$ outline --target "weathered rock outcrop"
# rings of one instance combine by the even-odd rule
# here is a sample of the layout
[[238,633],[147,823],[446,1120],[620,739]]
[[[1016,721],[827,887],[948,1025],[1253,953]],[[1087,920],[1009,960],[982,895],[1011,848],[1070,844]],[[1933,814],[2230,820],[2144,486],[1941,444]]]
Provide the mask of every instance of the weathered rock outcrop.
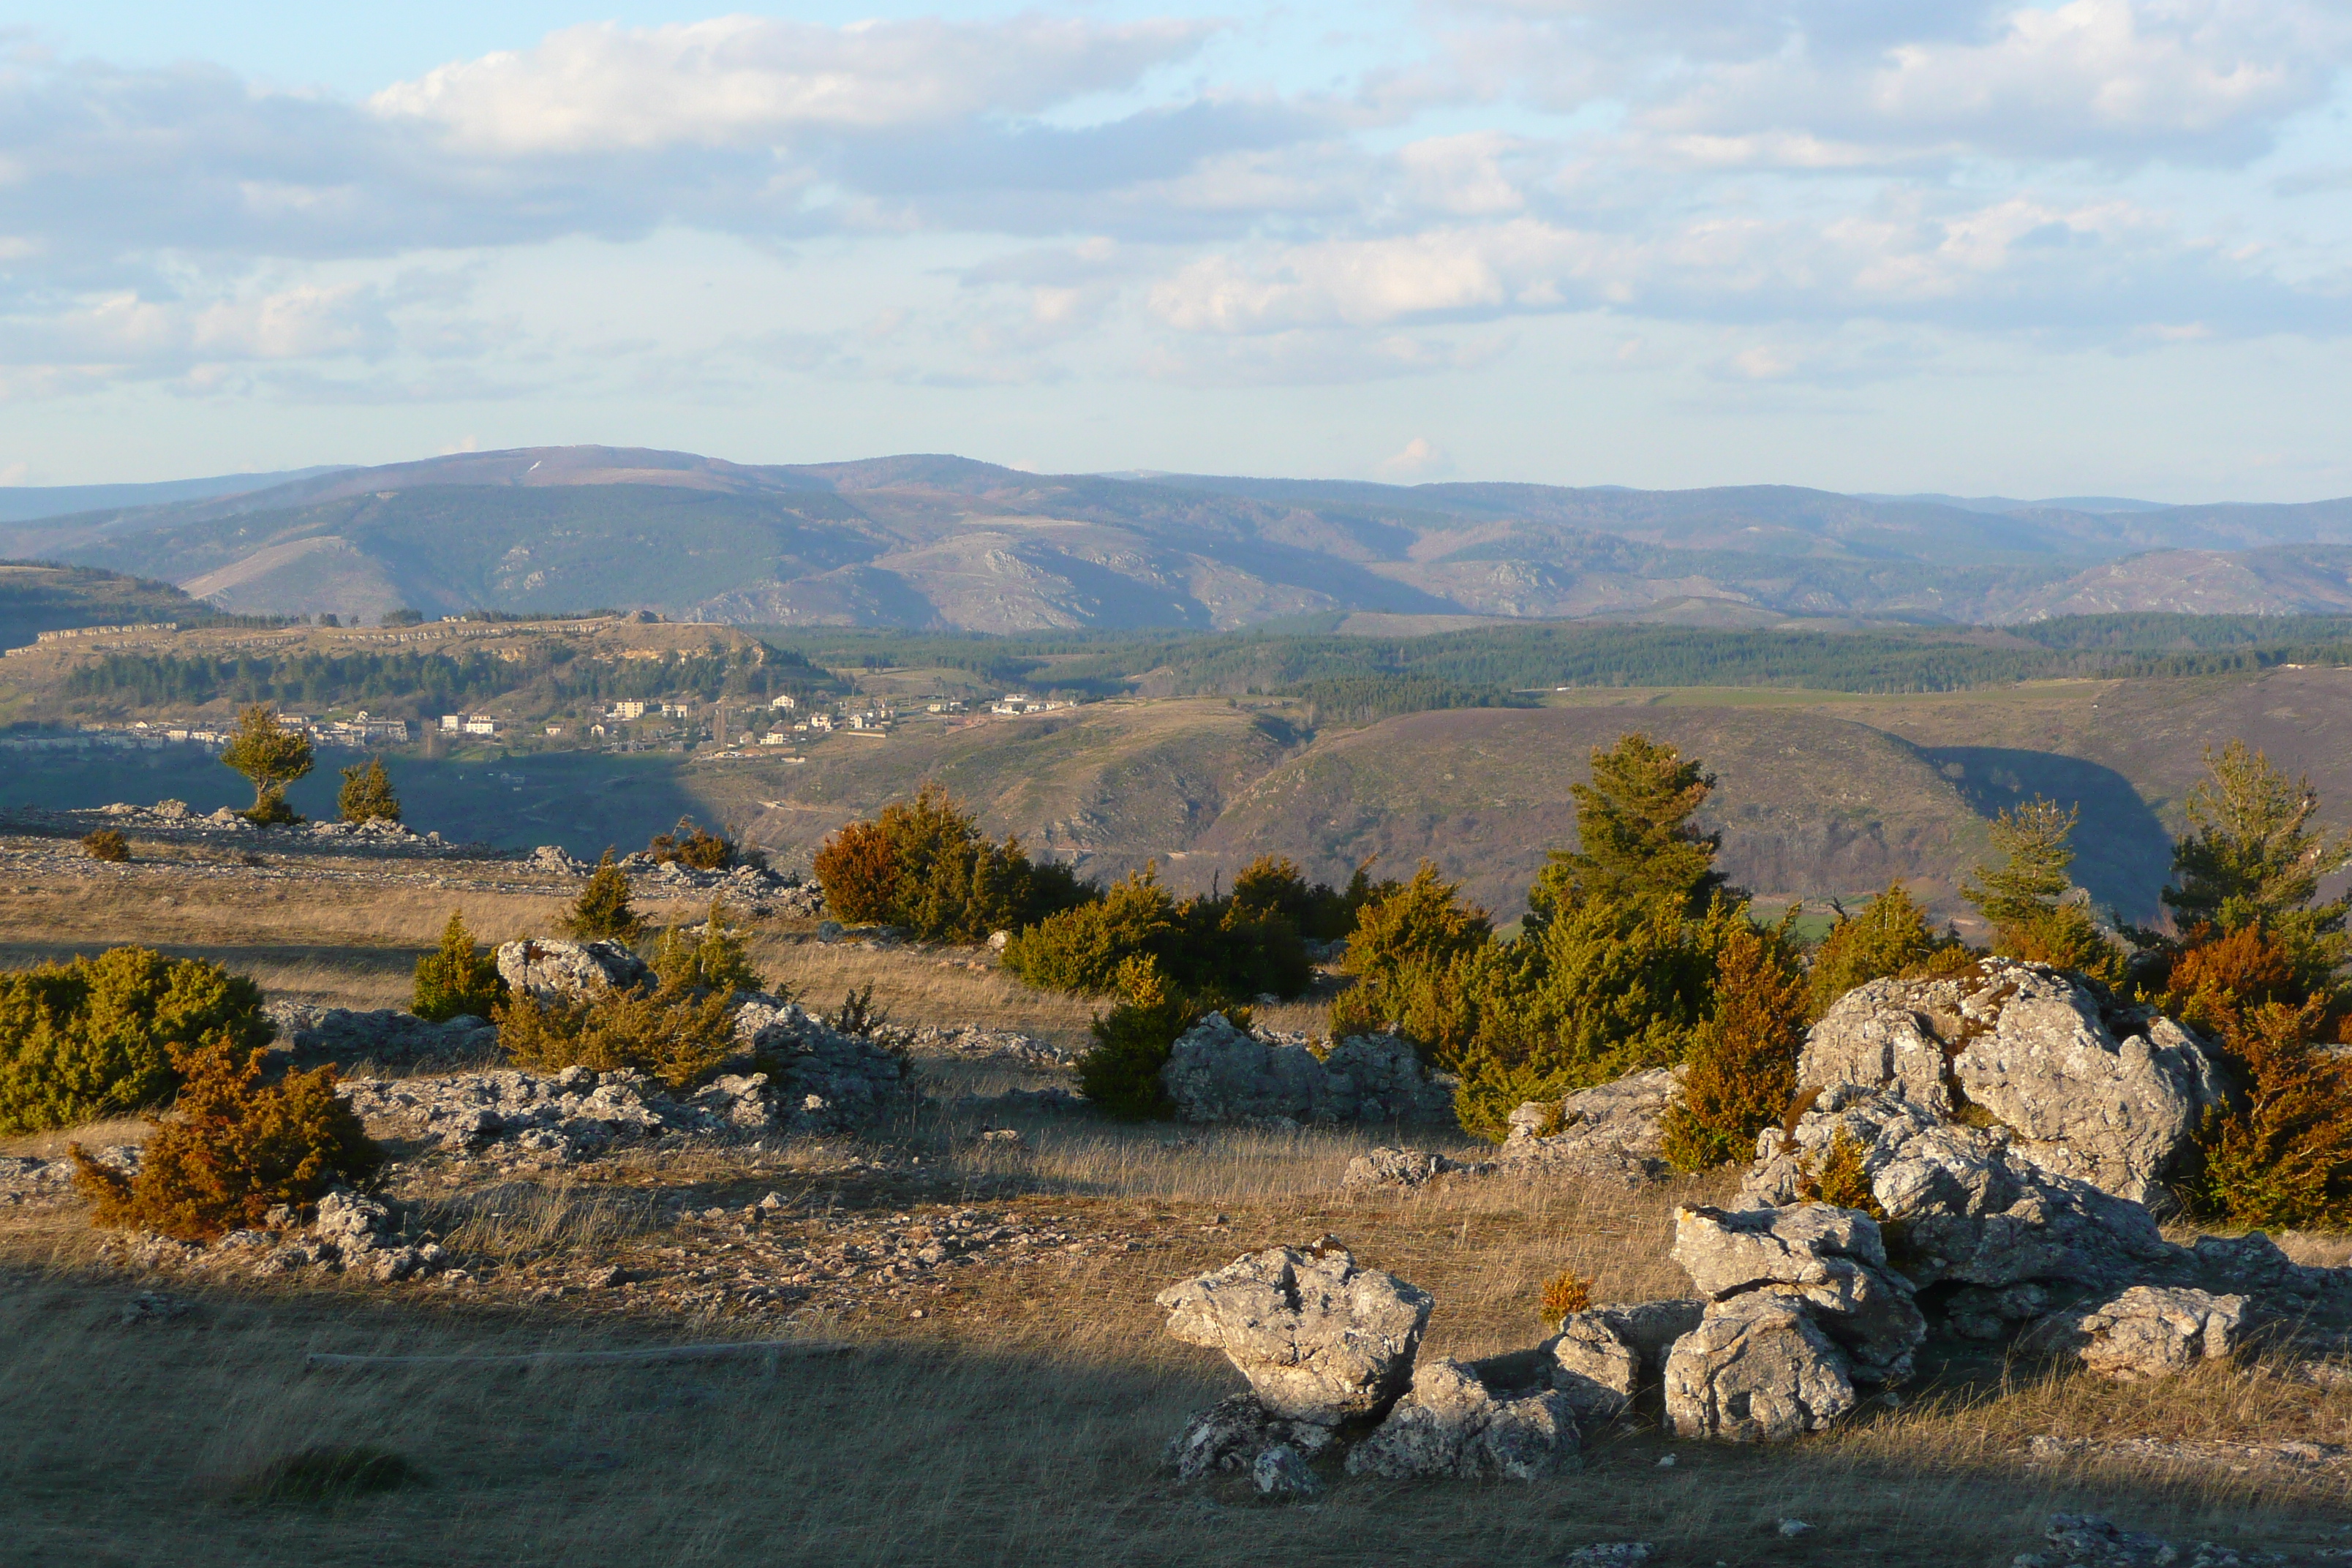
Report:
[[1728,1211],[1709,1207],[1678,1209],[1672,1254],[1701,1293],[1718,1305],[1769,1296],[1800,1306],[1846,1353],[1850,1374],[1864,1382],[1893,1383],[1906,1379],[1927,1329],[1910,1282],[1890,1268],[1879,1227],[1867,1215],[1817,1203],[1789,1207]]
[[1667,1426],[1676,1437],[1779,1442],[1824,1428],[1855,1405],[1855,1394],[1845,1358],[1799,1304],[1778,1296],[1752,1295],[1710,1305],[1698,1327],[1676,1342],[1664,1365],[1664,1386]]
[[1340,1183],[1343,1191],[1388,1187],[1411,1189],[1422,1186],[1441,1175],[1456,1173],[1483,1173],[1494,1168],[1490,1163],[1459,1162],[1441,1153],[1410,1147],[1378,1146],[1350,1160]]
[[1509,1132],[1500,1152],[1500,1162],[1568,1174],[1599,1176],[1638,1185],[1664,1176],[1668,1168],[1662,1151],[1662,1121],[1666,1110],[1679,1100],[1684,1068],[1662,1068],[1634,1073],[1612,1082],[1570,1094],[1559,1101],[1533,1101],[1521,1104],[1509,1117]]
[[2207,1049],[2186,1029],[2150,1010],[2120,1006],[2083,982],[2043,965],[1991,957],[1953,978],[1873,981],[1841,998],[1811,1031],[1798,1068],[1801,1089],[1848,1085],[1894,1092],[1939,1120],[1952,1121],[1966,1105],[1977,1106],[2013,1131],[2017,1153],[2047,1170],[2141,1203],[2161,1195],[2161,1184],[2189,1148],[2206,1109],[2223,1096]]
[[903,1108],[913,1097],[904,1053],[870,1037],[837,1031],[794,1003],[753,994],[741,999],[732,1019],[735,1038],[773,1075],[770,1098],[777,1121],[786,1130],[798,1132],[856,1131],[872,1128]]
[[340,1086],[355,1110],[378,1136],[429,1138],[449,1151],[484,1153],[498,1159],[538,1154],[564,1161],[593,1156],[614,1146],[654,1141],[668,1135],[706,1136],[784,1128],[765,1075],[723,1076],[692,1093],[674,1094],[656,1080],[632,1072],[600,1073],[576,1067],[546,1075],[511,1070],[385,1079],[351,1079]]
[[1494,1477],[1530,1481],[1579,1468],[1580,1437],[1568,1396],[1542,1384],[1522,1387],[1492,1385],[1484,1365],[1442,1359],[1418,1367],[1406,1395],[1396,1404],[1378,1429],[1347,1454],[1347,1471],[1396,1479]]
[[1311,1247],[1270,1248],[1161,1291],[1155,1300],[1170,1312],[1167,1331],[1180,1341],[1222,1351],[1249,1382],[1253,1392],[1272,1418],[1331,1426],[1350,1418],[1378,1415],[1403,1392],[1411,1380],[1413,1358],[1433,1302],[1427,1294],[1381,1271],[1358,1268],[1352,1256],[1333,1237]]
[[511,991],[528,993],[542,1001],[572,1001],[608,988],[637,986],[651,978],[646,965],[624,943],[609,941],[581,942],[532,939],[504,943],[496,950],[495,960],[499,975]]
[[1347,1037],[1319,1058],[1304,1043],[1250,1034],[1213,1012],[1174,1043],[1160,1080],[1183,1120],[1203,1123],[1329,1123],[1439,1120],[1451,1115],[1452,1088],[1425,1070],[1412,1042],[1397,1035]]
[[2147,1208],[2026,1158],[2007,1130],[1946,1124],[1916,1103],[1891,1093],[1843,1085],[1826,1091],[1799,1121],[1792,1142],[1772,1128],[1759,1136],[1759,1158],[1740,1188],[1742,1205],[1776,1206],[1798,1202],[1805,1171],[1821,1169],[1841,1131],[1857,1148],[1874,1200],[1883,1213],[1904,1225],[1903,1274],[1917,1288],[1947,1283],[2000,1289],[2028,1281],[2053,1282],[2075,1293],[2113,1289],[2162,1276],[2185,1276],[2192,1262],[2186,1251],[2165,1241]]
[[2247,1329],[2247,1299],[2234,1295],[2218,1296],[2195,1289],[2135,1286],[2091,1307],[2053,1314],[2036,1324],[2025,1338],[2028,1348],[2076,1360],[2089,1370],[2118,1382],[2165,1378],[2206,1360],[2228,1360],[2237,1352]]

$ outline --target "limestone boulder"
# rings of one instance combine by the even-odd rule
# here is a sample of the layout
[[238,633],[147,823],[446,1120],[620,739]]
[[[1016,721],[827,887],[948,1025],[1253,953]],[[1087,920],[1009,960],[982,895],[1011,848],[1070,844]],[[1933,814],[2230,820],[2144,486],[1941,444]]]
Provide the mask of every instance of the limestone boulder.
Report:
[[1395,1479],[1498,1478],[1530,1481],[1579,1468],[1580,1438],[1573,1410],[1565,1395],[1547,1386],[1515,1387],[1491,1385],[1479,1364],[1441,1359],[1417,1367],[1409,1390],[1375,1431],[1348,1453],[1348,1473]]
[[1903,1226],[1905,1247],[1898,1271],[1919,1289],[1946,1282],[2000,1289],[2028,1281],[2054,1282],[2075,1295],[2150,1281],[2192,1282],[2196,1261],[2187,1250],[2165,1241],[2147,1208],[2026,1157],[2008,1130],[1950,1124],[1895,1092],[1843,1084],[1822,1093],[1799,1121],[1792,1138],[1774,1127],[1759,1134],[1758,1158],[1739,1189],[1742,1206],[1777,1206],[1799,1203],[1807,1173],[1822,1169],[1840,1133],[1857,1149],[1877,1208]]
[[2246,1297],[2232,1295],[2218,1296],[2197,1289],[2135,1286],[2089,1307],[2053,1314],[2030,1331],[2024,1342],[2027,1348],[2076,1360],[2087,1370],[2121,1383],[2168,1377],[2206,1361],[2231,1359],[2244,1340],[2248,1319]]
[[529,994],[544,1002],[574,1001],[607,989],[635,987],[650,979],[650,970],[624,943],[609,941],[582,942],[533,939],[502,943],[494,953],[499,973],[511,991]]
[[1664,1359],[1674,1342],[1697,1327],[1707,1303],[1696,1299],[1593,1309],[1568,1315],[1561,1322],[1559,1334],[1543,1348],[1550,1359],[1550,1381],[1581,1419],[1609,1420],[1622,1413],[1640,1388],[1659,1381]]
[[1907,1378],[1927,1328],[1910,1281],[1890,1268],[1879,1226],[1866,1213],[1816,1203],[1738,1211],[1708,1207],[1677,1209],[1672,1255],[1704,1296],[1719,1304],[1765,1295],[1798,1304],[1843,1349],[1851,1375],[1869,1383],[1895,1383]]
[[1360,1268],[1342,1245],[1328,1237],[1311,1247],[1269,1248],[1163,1290],[1155,1300],[1170,1313],[1166,1330],[1180,1341],[1222,1351],[1246,1379],[1264,1407],[1276,1418],[1328,1426],[1381,1413],[1405,1390],[1433,1301],[1426,1293],[1382,1271]]
[[1682,1067],[1649,1069],[1551,1101],[1527,1102],[1509,1117],[1509,1132],[1500,1152],[1500,1163],[1555,1173],[1599,1177],[1637,1187],[1668,1173],[1663,1152],[1663,1117],[1681,1095]]
[[1823,1429],[1855,1406],[1854,1387],[1843,1355],[1801,1307],[1776,1295],[1752,1295],[1710,1305],[1699,1325],[1675,1344],[1664,1365],[1664,1390],[1667,1427],[1675,1436],[1749,1442],[1784,1441]]
[[1407,1189],[1421,1187],[1443,1174],[1460,1173],[1480,1173],[1491,1168],[1488,1164],[1459,1162],[1441,1153],[1412,1147],[1378,1146],[1350,1160],[1340,1183],[1342,1190]]
[[1319,1058],[1303,1037],[1292,1039],[1251,1033],[1213,1012],[1174,1042],[1160,1080],[1181,1117],[1195,1123],[1317,1124],[1439,1120],[1450,1115],[1452,1086],[1426,1071],[1412,1041],[1392,1034],[1345,1037]]
[[2224,1098],[2219,1073],[2206,1047],[2180,1025],[2148,1009],[2123,1006],[2084,983],[2043,965],[1992,957],[1951,978],[1873,981],[1841,998],[1811,1031],[1798,1068],[1801,1090],[1848,1085],[1893,1092],[1944,1121],[1973,1105],[2013,1131],[2017,1153],[2056,1174],[2074,1177],[2138,1203],[2161,1198],[2163,1183],[2189,1151],[2206,1110]]

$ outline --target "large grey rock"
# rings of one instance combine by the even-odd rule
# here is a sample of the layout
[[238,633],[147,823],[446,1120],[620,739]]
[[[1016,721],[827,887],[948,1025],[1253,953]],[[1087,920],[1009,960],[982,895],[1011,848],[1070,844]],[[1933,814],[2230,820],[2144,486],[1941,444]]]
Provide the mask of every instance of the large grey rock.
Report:
[[591,1158],[612,1148],[670,1138],[716,1139],[769,1131],[835,1131],[765,1074],[725,1074],[692,1091],[670,1090],[657,1080],[629,1071],[601,1073],[575,1066],[550,1075],[509,1070],[386,1079],[346,1079],[340,1088],[373,1134],[430,1141],[446,1151],[506,1161],[527,1157],[562,1162]]
[[1526,1102],[1511,1113],[1507,1138],[1500,1152],[1501,1162],[1551,1173],[1602,1177],[1637,1186],[1663,1177],[1669,1170],[1661,1149],[1664,1111],[1679,1100],[1684,1068],[1650,1068],[1552,1101]]
[[2078,1360],[2084,1368],[2116,1381],[2139,1381],[2167,1377],[2207,1360],[2230,1360],[2241,1346],[2247,1326],[2247,1299],[2235,1295],[2217,1296],[2196,1289],[2135,1286],[2085,1310],[2071,1310],[2045,1319],[2026,1335],[2026,1347]]
[[575,1001],[609,988],[629,988],[648,981],[651,971],[625,944],[608,940],[585,942],[531,939],[500,944],[495,954],[498,972],[511,991],[525,992],[542,1001]]
[[1490,1164],[1458,1162],[1442,1153],[1409,1147],[1378,1146],[1350,1160],[1340,1183],[1343,1191],[1385,1188],[1409,1189],[1422,1187],[1440,1175],[1455,1173],[1482,1173],[1492,1168]]
[[1903,1226],[1904,1247],[1898,1270],[1918,1289],[1947,1282],[1998,1289],[2027,1281],[2053,1282],[2077,1294],[2156,1279],[2191,1280],[2195,1259],[2183,1248],[2167,1243],[2146,1207],[2026,1158],[2007,1130],[1946,1124],[1915,1102],[1893,1093],[1843,1085],[1825,1091],[1800,1120],[1791,1141],[1775,1127],[1759,1135],[1759,1156],[1739,1190],[1744,1207],[1798,1203],[1806,1171],[1822,1169],[1841,1131],[1857,1148],[1878,1209]]
[[1159,1293],[1155,1301],[1170,1312],[1167,1331],[1180,1341],[1223,1351],[1274,1417],[1328,1425],[1382,1412],[1410,1383],[1414,1354],[1433,1305],[1429,1295],[1381,1271],[1358,1268],[1351,1255],[1332,1237],[1308,1247],[1275,1247],[1245,1256],[1222,1269],[1196,1277]]
[[1496,1477],[1528,1481],[1579,1468],[1580,1435],[1568,1396],[1548,1387],[1517,1388],[1489,1386],[1477,1365],[1440,1359],[1415,1370],[1409,1391],[1374,1433],[1349,1452],[1347,1471],[1396,1479]]
[[1874,981],[1842,997],[1811,1029],[1799,1064],[1800,1089],[1848,1084],[1893,1091],[1941,1120],[1953,1120],[1966,1104],[1978,1107],[2013,1131],[2019,1154],[2047,1169],[2142,1203],[2160,1196],[2163,1180],[2189,1152],[2206,1109],[2223,1098],[2220,1079],[2207,1049],[2179,1025],[2149,1010],[2119,1006],[2083,983],[2043,965],[1994,957],[1953,978]]
[[1753,1295],[1711,1305],[1698,1327],[1675,1343],[1664,1364],[1664,1389],[1667,1428],[1678,1437],[1780,1442],[1824,1428],[1855,1405],[1855,1394],[1843,1355],[1799,1305],[1775,1296]]
[[1851,1373],[1864,1382],[1891,1383],[1907,1379],[1927,1327],[1910,1282],[1890,1268],[1878,1225],[1864,1213],[1817,1204],[1732,1212],[1712,1207],[1677,1209],[1672,1255],[1703,1295],[1718,1303],[1762,1294],[1801,1305],[1847,1353]]
[[1174,1042],[1160,1079],[1181,1117],[1197,1123],[1325,1123],[1436,1120],[1450,1114],[1451,1087],[1426,1072],[1412,1042],[1397,1035],[1348,1037],[1319,1059],[1306,1043],[1256,1035],[1235,1026],[1220,1013],[1212,1013]]
[[1580,1416],[1606,1420],[1621,1414],[1642,1385],[1657,1382],[1673,1343],[1697,1327],[1707,1302],[1694,1299],[1600,1308],[1570,1314],[1561,1322],[1559,1334],[1543,1348],[1551,1360],[1550,1380]]
[[2053,1514],[2044,1536],[2049,1551],[2020,1553],[2012,1559],[2011,1568],[2221,1568],[2239,1562],[2235,1552],[2208,1554],[2200,1550],[2193,1564],[2184,1564],[2180,1550],[2167,1540],[2149,1533],[2122,1530],[2100,1515]]
[[1252,1471],[1262,1455],[1276,1448],[1307,1458],[1318,1453],[1332,1441],[1331,1427],[1318,1423],[1288,1420],[1272,1415],[1253,1392],[1229,1396],[1193,1416],[1168,1447],[1163,1461],[1181,1482],[1196,1481],[1218,1471]]

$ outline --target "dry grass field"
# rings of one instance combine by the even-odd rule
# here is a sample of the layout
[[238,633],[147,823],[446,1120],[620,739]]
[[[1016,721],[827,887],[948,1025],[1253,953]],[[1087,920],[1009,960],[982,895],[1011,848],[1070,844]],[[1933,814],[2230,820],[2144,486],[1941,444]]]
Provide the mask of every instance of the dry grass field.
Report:
[[[1537,1343],[1540,1282],[1563,1268],[1591,1279],[1601,1301],[1679,1295],[1686,1284],[1665,1254],[1674,1206],[1727,1196],[1728,1178],[1688,1179],[1641,1191],[1570,1180],[1452,1179],[1412,1194],[1343,1194],[1348,1158],[1394,1133],[1140,1128],[987,1100],[1055,1079],[1032,1067],[919,1058],[924,1108],[858,1149],[747,1142],[522,1173],[433,1166],[408,1194],[478,1278],[460,1284],[144,1274],[110,1260],[77,1208],[0,1207],[0,1562],[99,1565],[877,1564],[1549,1564],[1594,1542],[1650,1541],[1658,1564],[2000,1564],[2035,1545],[2049,1513],[2086,1509],[2182,1542],[2210,1539],[2313,1563],[2352,1544],[2352,1466],[2233,1457],[2227,1445],[2294,1439],[2352,1447],[2352,1388],[2315,1385],[2279,1360],[2134,1387],[2056,1377],[1983,1353],[1929,1363],[1917,1382],[1824,1436],[1779,1449],[1665,1443],[1654,1407],[1589,1436],[1582,1472],[1535,1484],[1339,1481],[1312,1504],[1264,1504],[1239,1480],[1178,1489],[1159,1468],[1160,1449],[1190,1413],[1242,1385],[1220,1357],[1168,1340],[1154,1292],[1252,1248],[1330,1235],[1436,1297],[1425,1354],[1478,1355]],[[458,902],[487,938],[546,929],[557,890],[482,891],[440,866],[361,895],[331,883],[217,881],[153,865],[131,877],[37,878],[0,863],[0,945],[9,961],[131,940],[226,957],[280,993],[353,1005],[398,1005],[410,961]],[[677,1225],[677,1207],[737,1210],[772,1191],[793,1215],[887,1226],[974,1203],[1052,1223],[1071,1242],[908,1292],[782,1313],[676,1310],[656,1292],[567,1286],[600,1266],[724,1263],[729,1232]],[[821,1005],[866,984],[901,1022],[983,1023],[1078,1045],[1092,1008],[1026,990],[972,952],[818,943],[803,923],[758,927],[756,962]],[[782,1337],[824,1352],[707,1363],[307,1369],[309,1352],[457,1356]],[[2339,1240],[2296,1238],[2309,1261],[2343,1262]],[[56,1153],[65,1135],[0,1143],[6,1153]],[[142,1290],[187,1304],[176,1317],[136,1310]],[[982,1125],[1019,1129],[1020,1145],[977,1143]],[[136,1135],[136,1123],[79,1130],[93,1142]],[[2132,1438],[2177,1445],[2156,1456],[2114,1446]],[[1307,1027],[1304,1005],[1266,1021]]]

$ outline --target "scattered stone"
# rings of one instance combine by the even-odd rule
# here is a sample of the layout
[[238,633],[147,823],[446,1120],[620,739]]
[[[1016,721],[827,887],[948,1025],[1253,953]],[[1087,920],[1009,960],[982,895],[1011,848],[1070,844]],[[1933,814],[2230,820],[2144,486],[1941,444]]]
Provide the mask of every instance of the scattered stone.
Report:
[[2182,1563],[2179,1550],[2156,1535],[2121,1530],[2101,1516],[2058,1514],[2052,1516],[2045,1536],[2051,1551],[2021,1552],[2011,1560],[2011,1568],[2055,1568],[2081,1564],[2095,1568],[2166,1568]]
[[2135,1286],[2085,1310],[2070,1310],[2047,1317],[2027,1332],[2026,1347],[2074,1359],[2087,1369],[2116,1381],[2126,1382],[2165,1378],[2206,1360],[2228,1360],[2234,1356],[2244,1336],[2247,1303],[2243,1296],[2217,1296],[2194,1289]]
[[1195,1123],[1295,1124],[1433,1121],[1451,1116],[1453,1085],[1426,1071],[1412,1041],[1394,1034],[1343,1037],[1319,1060],[1304,1042],[1244,1031],[1213,1012],[1175,1041],[1160,1078],[1182,1119]]
[[1499,1155],[1502,1163],[1522,1163],[1544,1172],[1599,1177],[1638,1186],[1664,1177],[1668,1170],[1662,1149],[1662,1123],[1665,1110],[1679,1100],[1684,1068],[1650,1069],[1570,1095],[1559,1102],[1542,1101],[1522,1103],[1509,1117],[1510,1131]]
[[1572,1550],[1562,1561],[1562,1568],[1636,1568],[1648,1563],[1654,1552],[1652,1542],[1613,1542],[1594,1544]]
[[1979,1107],[2014,1131],[2017,1153],[2049,1172],[2086,1181],[2106,1192],[2142,1204],[2163,1197],[2162,1181],[2189,1150],[2206,1109],[2224,1098],[2217,1070],[2204,1046],[2179,1025],[2148,1009],[2121,1006],[2084,982],[2042,964],[1989,957],[1956,977],[1873,981],[1842,997],[1810,1032],[1799,1066],[1800,1089],[1847,1085],[1891,1091],[1941,1121],[1953,1121],[1965,1106]]
[[973,1136],[973,1142],[979,1144],[1012,1148],[1021,1147],[1024,1142],[1024,1136],[1017,1129],[990,1129],[978,1131]]
[[1340,1184],[1343,1191],[1382,1187],[1410,1189],[1421,1186],[1441,1175],[1453,1173],[1483,1173],[1494,1168],[1489,1164],[1463,1163],[1438,1152],[1408,1147],[1378,1146],[1350,1160]]
[[1697,1328],[1676,1342],[1666,1361],[1664,1378],[1667,1427],[1676,1437],[1778,1442],[1823,1429],[1857,1403],[1844,1356],[1799,1305],[1771,1295],[1752,1295],[1710,1305]]
[[574,942],[532,939],[501,944],[494,953],[499,973],[511,991],[526,992],[543,1002],[576,1000],[609,989],[635,987],[650,980],[650,970],[625,944],[614,941]]
[[1359,1268],[1342,1244],[1328,1237],[1311,1247],[1270,1248],[1161,1291],[1155,1301],[1170,1311],[1167,1331],[1179,1341],[1223,1351],[1266,1408],[1279,1418],[1330,1426],[1348,1418],[1378,1415],[1403,1392],[1411,1378],[1413,1358],[1433,1302],[1427,1294],[1381,1271]]
[[872,1031],[871,1038],[912,1055],[950,1056],[967,1060],[1007,1060],[1041,1068],[1058,1068],[1074,1065],[1077,1054],[1018,1031],[992,1029],[975,1025],[944,1027],[937,1026],[908,1026],[887,1024]]
[[1580,1466],[1580,1437],[1573,1411],[1564,1394],[1547,1387],[1490,1387],[1479,1365],[1442,1359],[1415,1369],[1409,1390],[1374,1433],[1349,1451],[1345,1464],[1349,1474],[1370,1474],[1391,1479],[1496,1477],[1530,1481],[1574,1469]]
[[532,868],[573,877],[589,875],[593,868],[571,854],[561,846],[544,845],[534,847],[527,860]]
[[173,1321],[185,1316],[190,1310],[190,1302],[156,1291],[145,1290],[135,1293],[127,1300],[118,1315],[118,1322],[126,1326],[142,1323]]
[[1762,1295],[1797,1303],[1846,1352],[1850,1374],[1867,1383],[1897,1383],[1910,1376],[1916,1351],[1927,1332],[1910,1281],[1890,1268],[1878,1225],[1864,1213],[1819,1204],[1734,1212],[1710,1207],[1677,1209],[1672,1255],[1701,1292],[1717,1304]]
[[1797,1519],[1790,1518],[1779,1521],[1776,1532],[1783,1538],[1794,1539],[1811,1532],[1816,1528],[1809,1522]]
[[1276,1444],[1259,1452],[1251,1464],[1252,1483],[1259,1495],[1266,1497],[1293,1498],[1311,1496],[1320,1491],[1321,1483],[1299,1451],[1287,1444]]

